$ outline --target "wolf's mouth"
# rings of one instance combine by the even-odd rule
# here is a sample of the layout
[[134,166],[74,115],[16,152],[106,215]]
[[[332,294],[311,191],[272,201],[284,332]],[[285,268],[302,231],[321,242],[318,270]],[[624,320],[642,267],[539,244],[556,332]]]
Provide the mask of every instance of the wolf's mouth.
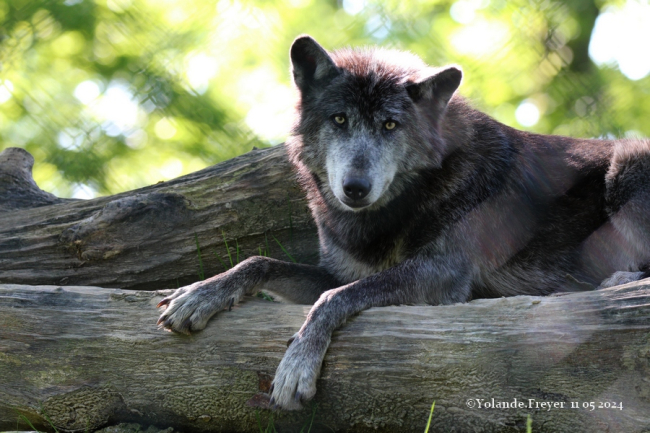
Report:
[[366,207],[370,206],[372,203],[367,200],[356,200],[348,199],[347,197],[343,199],[339,199],[340,202],[346,206],[351,208],[355,210],[359,210]]

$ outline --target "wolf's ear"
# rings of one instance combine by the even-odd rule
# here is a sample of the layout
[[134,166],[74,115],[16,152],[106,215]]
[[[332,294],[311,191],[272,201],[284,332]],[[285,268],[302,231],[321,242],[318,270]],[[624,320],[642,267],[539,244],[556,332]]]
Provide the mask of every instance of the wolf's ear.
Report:
[[303,92],[307,91],[316,84],[332,78],[340,72],[325,49],[320,46],[314,39],[309,36],[305,35],[297,38],[293,43],[290,50],[290,55],[292,63],[294,80],[299,89]]
[[415,83],[407,84],[406,89],[412,100],[416,103],[428,99],[436,99],[443,104],[444,108],[460,84],[462,79],[462,72],[460,68],[452,65],[434,71],[434,73]]

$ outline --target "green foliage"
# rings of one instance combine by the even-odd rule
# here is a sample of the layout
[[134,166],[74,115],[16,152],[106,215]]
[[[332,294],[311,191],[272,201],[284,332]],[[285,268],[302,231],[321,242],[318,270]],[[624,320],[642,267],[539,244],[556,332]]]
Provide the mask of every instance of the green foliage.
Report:
[[[459,63],[466,73],[460,91],[477,106],[508,125],[537,132],[581,136],[650,136],[650,76],[634,80],[627,78],[613,62],[597,67],[589,57],[589,45],[598,15],[626,3],[618,0],[415,0],[347,0],[270,2],[261,0],[73,0],[0,0],[0,147],[15,146],[24,147],[36,157],[35,178],[41,187],[62,196],[115,193],[183,175],[258,147],[280,143],[289,131],[293,99],[287,51],[294,37],[309,32],[327,48],[373,44],[411,50],[431,64]],[[540,120],[527,127],[518,123],[515,112],[524,102],[541,114]],[[638,41],[638,57],[646,56],[643,41]]]

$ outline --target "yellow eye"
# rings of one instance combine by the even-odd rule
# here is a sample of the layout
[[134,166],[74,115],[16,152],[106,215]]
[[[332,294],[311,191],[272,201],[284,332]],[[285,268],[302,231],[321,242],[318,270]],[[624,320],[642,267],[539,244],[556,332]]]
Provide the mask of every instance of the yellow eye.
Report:
[[335,122],[338,124],[344,124],[346,120],[347,119],[343,116],[338,115],[334,117]]
[[384,126],[387,130],[391,130],[395,128],[396,126],[396,122],[392,121],[387,121],[384,125]]

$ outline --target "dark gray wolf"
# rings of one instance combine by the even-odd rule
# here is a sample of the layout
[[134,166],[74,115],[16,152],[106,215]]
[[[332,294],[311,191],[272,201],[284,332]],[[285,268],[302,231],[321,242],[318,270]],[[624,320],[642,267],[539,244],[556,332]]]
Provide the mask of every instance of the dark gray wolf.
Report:
[[333,331],[352,315],[371,307],[423,303],[436,305],[463,302],[479,297],[538,295],[618,284],[647,277],[650,255],[650,140],[591,140],[539,135],[515,130],[472,108],[455,93],[463,75],[458,67],[431,68],[412,54],[380,49],[347,49],[329,53],[307,35],[297,38],[290,49],[294,80],[300,94],[298,121],[286,146],[304,187],[320,235],[320,266],[287,263],[264,257],[251,257],[227,272],[180,289],[159,303],[166,307],[158,323],[164,328],[185,333],[202,330],[213,315],[259,290],[274,291],[290,301],[314,304],[302,328],[294,335],[274,379],[271,403],[282,409],[297,409],[316,394],[316,380]]

